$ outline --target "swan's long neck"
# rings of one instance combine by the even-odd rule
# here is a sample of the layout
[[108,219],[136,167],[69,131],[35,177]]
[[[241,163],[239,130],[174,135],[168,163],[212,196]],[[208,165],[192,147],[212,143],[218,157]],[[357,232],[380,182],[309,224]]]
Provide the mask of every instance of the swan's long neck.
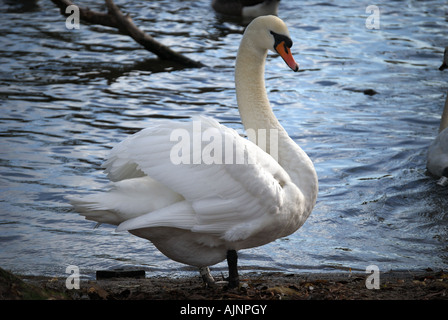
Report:
[[443,131],[444,129],[448,127],[448,92],[447,95],[445,102],[444,109],[442,114],[441,121],[439,129],[439,132]]
[[[249,37],[243,37],[237,56],[235,74],[235,79],[237,99],[240,115],[246,131],[250,130],[255,133],[260,132],[259,129],[266,129],[266,137],[262,143],[266,144],[265,151],[274,156],[271,151],[278,151],[278,162],[290,176],[292,180],[302,191],[307,199],[310,199],[310,207],[314,205],[317,195],[317,177],[312,162],[303,150],[292,140],[276,118],[270,106],[265,87],[264,76],[265,61],[267,54],[267,50],[260,50],[253,46]],[[271,142],[269,134],[273,129],[278,138]],[[259,141],[252,139],[251,140],[261,146]],[[271,144],[276,142],[277,146]]]

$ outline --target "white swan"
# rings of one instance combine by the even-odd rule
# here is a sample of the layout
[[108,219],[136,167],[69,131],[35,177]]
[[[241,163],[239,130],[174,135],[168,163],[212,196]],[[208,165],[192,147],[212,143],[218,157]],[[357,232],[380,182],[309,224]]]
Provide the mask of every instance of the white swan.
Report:
[[[438,184],[444,186],[448,186],[448,94],[445,101],[444,108],[441,119],[439,130],[439,134],[430,146],[428,151],[427,166],[428,171],[435,176],[440,177]],[[443,62],[439,69],[441,71],[448,67],[448,47],[445,49]]]
[[239,16],[250,18],[265,15],[277,15],[280,0],[212,0],[212,7],[215,11],[224,15]]
[[[112,183],[111,191],[70,199],[76,209],[89,220],[116,225],[118,231],[127,230],[137,236],[148,239],[165,255],[175,261],[198,267],[205,282],[213,283],[208,267],[227,259],[229,266],[229,287],[238,286],[237,250],[263,245],[291,234],[301,227],[310,214],[315,204],[318,191],[317,177],[313,164],[306,154],[288,135],[271,110],[264,84],[264,63],[269,49],[280,54],[288,65],[295,71],[299,69],[290,52],[292,44],[287,27],[282,20],[274,16],[265,16],[254,19],[245,31],[237,56],[235,77],[238,106],[244,126],[267,152],[260,147],[210,118],[200,117],[188,122],[165,121],[155,127],[145,129],[129,137],[113,148],[104,166]],[[263,139],[265,132],[269,138]],[[219,150],[223,145],[226,151]]]

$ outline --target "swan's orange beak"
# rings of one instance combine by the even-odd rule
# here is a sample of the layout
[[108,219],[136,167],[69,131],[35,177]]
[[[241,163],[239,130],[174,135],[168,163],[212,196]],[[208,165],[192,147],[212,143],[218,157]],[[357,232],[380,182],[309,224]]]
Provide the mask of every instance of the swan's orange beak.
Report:
[[296,72],[299,70],[299,65],[295,61],[291,53],[291,50],[285,45],[285,41],[281,41],[275,48],[277,52],[291,69]]

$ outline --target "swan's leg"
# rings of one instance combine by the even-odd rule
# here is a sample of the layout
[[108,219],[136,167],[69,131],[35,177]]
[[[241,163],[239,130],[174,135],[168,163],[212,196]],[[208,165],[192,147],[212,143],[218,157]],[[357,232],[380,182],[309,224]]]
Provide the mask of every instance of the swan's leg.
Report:
[[235,288],[239,286],[239,278],[237,266],[237,258],[238,260],[237,252],[234,250],[228,250],[227,253],[227,260],[229,271],[228,284],[228,288]]
[[211,287],[215,286],[215,281],[210,272],[210,270],[207,265],[204,267],[199,267],[199,271],[204,282],[206,286]]

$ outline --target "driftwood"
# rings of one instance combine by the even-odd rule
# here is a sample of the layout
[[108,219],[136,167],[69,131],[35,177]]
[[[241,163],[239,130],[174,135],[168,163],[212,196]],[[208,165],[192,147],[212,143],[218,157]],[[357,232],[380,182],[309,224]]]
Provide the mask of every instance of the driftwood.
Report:
[[[124,15],[112,0],[105,0],[108,11],[107,13],[99,12],[78,6],[79,10],[80,19],[88,23],[117,28],[123,33],[132,37],[135,41],[143,46],[147,50],[157,55],[161,59],[175,62],[180,64],[185,67],[201,67],[205,66],[201,62],[195,61],[181,54],[174,51],[168,47],[158,42],[152,37],[141,30],[136,26],[129,15]],[[69,0],[51,0],[59,7],[61,14],[67,16],[71,15],[65,11],[68,5],[77,5]]]

